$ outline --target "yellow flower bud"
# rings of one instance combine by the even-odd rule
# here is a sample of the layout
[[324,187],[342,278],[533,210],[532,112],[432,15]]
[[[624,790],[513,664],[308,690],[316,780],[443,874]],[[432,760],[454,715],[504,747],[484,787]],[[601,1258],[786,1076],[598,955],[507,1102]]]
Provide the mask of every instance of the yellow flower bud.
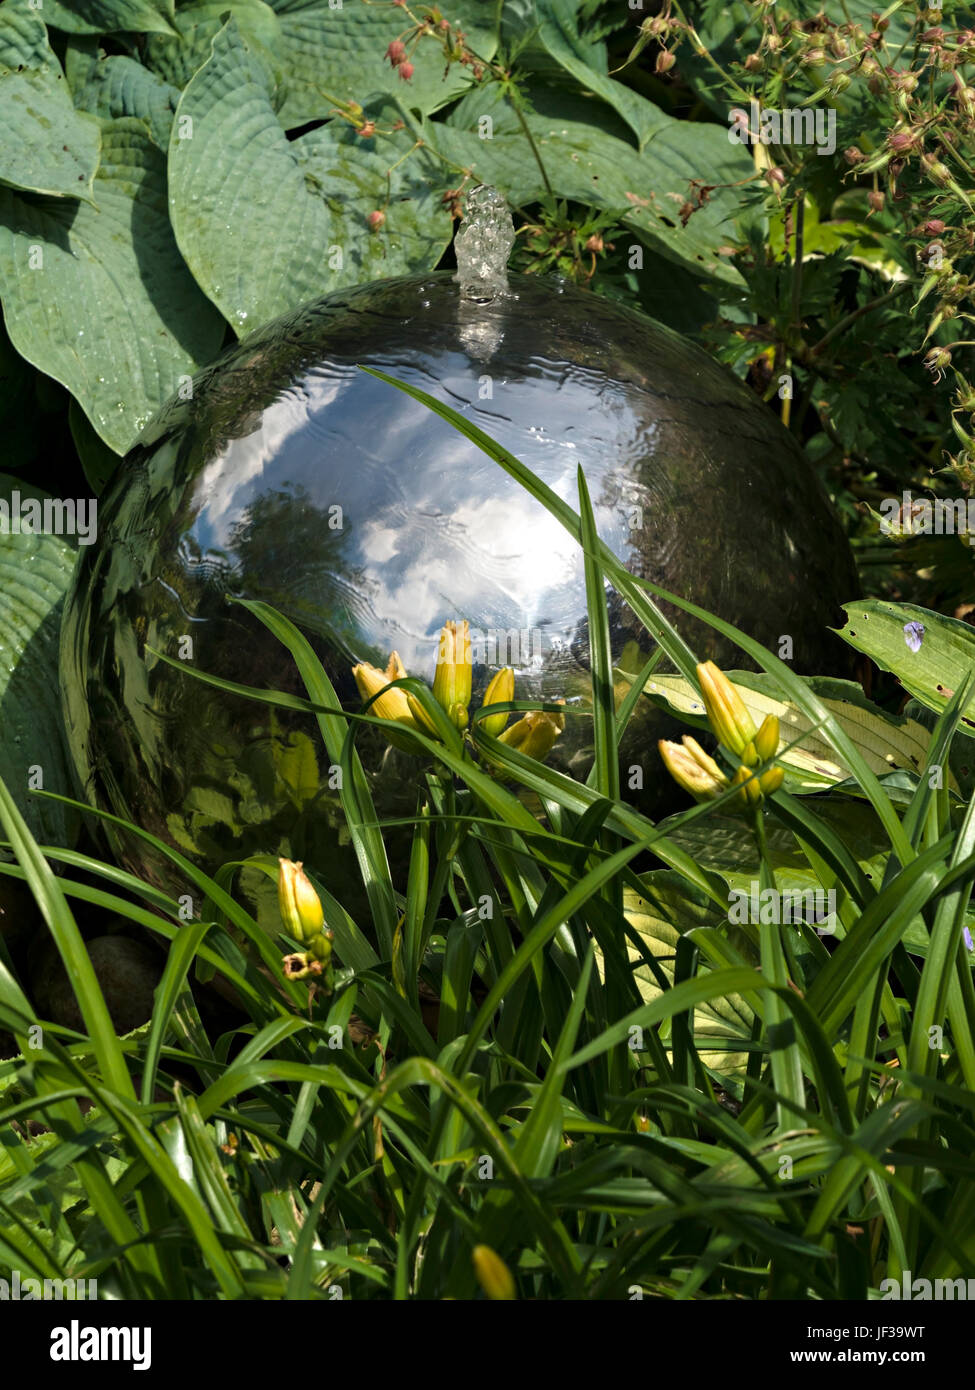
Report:
[[319,896],[303,871],[301,863],[279,858],[280,867],[278,884],[280,912],[284,925],[292,936],[304,942],[309,942],[321,933],[324,925],[324,913]]
[[709,722],[720,742],[731,752],[740,757],[744,755],[745,749],[755,738],[757,732],[753,721],[738,692],[720,669],[711,661],[698,665],[696,669]]
[[769,714],[765,718],[755,738],[754,743],[758,761],[766,762],[773,758],[778,750],[779,736],[779,722],[776,716]]
[[510,1270],[500,1257],[491,1247],[482,1244],[475,1247],[472,1253],[472,1259],[475,1275],[481,1288],[488,1298],[495,1301],[512,1301],[516,1299],[516,1291],[515,1282]]
[[522,753],[542,762],[551,750],[556,740],[564,729],[565,723],[564,715],[537,711],[530,711],[500,735],[500,741]]
[[[483,705],[488,706],[494,703],[505,703],[514,699],[514,674],[512,669],[505,667],[494,675],[485,692]],[[507,711],[499,714],[487,716],[478,722],[478,729],[494,737],[499,737],[504,729],[509,717]]]
[[730,785],[717,763],[707,755],[691,737],[685,735],[682,746],[666,740],[658,740],[658,749],[667,770],[677,783],[699,801],[711,800],[722,794]]
[[780,767],[774,767],[763,773],[759,779],[759,784],[764,796],[770,796],[780,788],[784,780],[784,769]]
[[[416,700],[401,688],[387,689],[391,682],[405,678],[407,674],[397,652],[392,652],[385,672],[367,663],[361,663],[353,667],[352,673],[361,697],[364,702],[378,695],[369,709],[369,714],[401,724],[407,728],[430,734],[433,729]],[[416,752],[416,746],[407,738],[400,738],[393,734],[387,734],[388,741],[405,752]]]
[[459,622],[448,620],[441,630],[440,644],[433,685],[433,694],[456,728],[461,729],[466,727],[468,718],[467,709],[470,702],[472,686],[472,660],[469,624],[466,620]]

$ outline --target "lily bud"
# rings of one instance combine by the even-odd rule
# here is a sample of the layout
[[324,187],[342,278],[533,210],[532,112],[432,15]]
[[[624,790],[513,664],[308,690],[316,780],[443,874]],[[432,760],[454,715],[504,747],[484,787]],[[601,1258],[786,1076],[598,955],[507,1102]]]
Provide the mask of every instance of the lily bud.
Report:
[[[505,667],[494,675],[485,692],[483,705],[488,706],[494,703],[505,703],[514,699],[514,674],[512,668]],[[493,737],[500,737],[509,718],[508,711],[497,714],[488,716],[479,721],[478,728]]]
[[441,631],[440,646],[433,684],[433,695],[457,729],[466,729],[472,686],[472,668],[471,645],[468,622],[448,620]]
[[516,1299],[516,1289],[514,1279],[506,1264],[492,1248],[486,1245],[477,1245],[472,1252],[472,1261],[476,1278],[483,1291],[489,1299],[497,1301],[511,1301]]
[[754,740],[757,732],[752,719],[736,689],[713,661],[697,665],[696,670],[709,723],[723,746],[740,758],[748,744]]
[[303,871],[302,863],[280,857],[278,886],[280,911],[283,922],[289,933],[298,940],[309,943],[323,933],[324,913],[318,894]]
[[[352,672],[361,698],[366,701],[377,695],[369,711],[380,718],[396,722],[409,729],[429,733],[430,727],[426,720],[417,717],[418,705],[402,688],[387,689],[391,682],[405,678],[407,673],[397,653],[392,652],[385,672],[367,663],[361,663],[355,666]],[[416,751],[409,739],[398,738],[395,734],[387,734],[389,741],[396,747],[408,752]]]
[[773,758],[778,750],[779,736],[779,722],[777,717],[771,714],[766,716],[754,740],[754,744],[759,762],[766,762]]
[[530,711],[500,735],[500,741],[522,753],[539,761],[544,761],[565,726],[564,715],[537,711]]
[[658,749],[666,768],[675,781],[699,802],[716,799],[731,785],[717,764],[691,736],[683,736],[683,746],[666,740],[658,740]]

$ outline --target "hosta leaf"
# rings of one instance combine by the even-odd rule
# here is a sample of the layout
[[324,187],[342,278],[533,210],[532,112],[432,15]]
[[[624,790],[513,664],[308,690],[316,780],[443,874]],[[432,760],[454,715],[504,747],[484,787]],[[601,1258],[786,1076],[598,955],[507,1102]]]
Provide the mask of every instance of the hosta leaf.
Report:
[[[749,672],[727,672],[758,727],[769,713],[778,717],[780,724],[780,750],[800,739],[799,744],[782,753],[779,761],[786,771],[786,790],[799,794],[820,791],[853,775],[819,732],[812,732],[813,724],[794,704],[779,697],[774,682],[768,675]],[[866,700],[858,686],[851,682],[813,679],[809,683],[831,711],[874,772],[880,775],[901,769],[918,774],[924,766],[930,734],[915,721],[887,714]],[[645,693],[656,703],[667,705],[696,728],[708,729],[699,695],[682,676],[656,675],[646,684]]]
[[[673,980],[675,946],[680,936],[696,927],[718,927],[727,932],[735,931],[713,905],[698,897],[678,874],[663,869],[644,876],[645,895],[641,897],[624,887],[624,914],[657,959],[664,974]],[[749,1040],[754,1012],[740,995],[712,999],[695,1009],[693,1032],[702,1049],[702,1060],[715,1071],[729,1076],[744,1070],[748,1055],[734,1049],[733,1042]],[[648,1002],[662,992],[648,966],[638,966],[634,973],[641,994]],[[628,942],[627,949],[631,961],[641,958],[637,949]],[[735,944],[743,952],[750,948],[743,939],[736,939]],[[715,1044],[718,1050],[709,1050]]]
[[[362,106],[392,92],[403,96],[411,108],[429,114],[455,99],[472,85],[470,70],[454,62],[446,74],[443,50],[433,39],[423,39],[409,55],[416,71],[406,83],[383,57],[390,41],[405,36],[413,26],[406,12],[390,5],[350,3],[335,8],[326,0],[270,0],[281,24],[281,56],[287,76],[288,95],[280,117],[288,129],[328,115],[336,100],[359,102]],[[492,0],[453,0],[444,10],[445,16],[464,30],[467,44],[483,58],[492,58],[496,49],[496,22],[501,7]]]
[[611,106],[630,126],[642,148],[652,133],[669,119],[662,111],[644,98],[607,74],[604,45],[593,44],[579,33],[572,7],[563,0],[535,0],[535,21],[539,26],[538,37],[552,57],[586,90],[592,91]]
[[96,34],[119,31],[168,33],[172,31],[174,16],[174,0],[70,0],[43,0],[43,13],[46,20],[52,26],[73,34]]
[[216,354],[222,342],[223,325],[197,288],[180,257],[167,216],[165,162],[142,123],[132,119],[102,122],[102,161],[94,184],[97,207],[23,195],[0,188],[0,297],[11,342],[25,358],[67,387],[84,409],[101,438],[118,453],[126,452],[153,411],[175,391],[180,381]]
[[69,41],[67,68],[76,107],[100,117],[112,119],[130,117],[144,121],[156,147],[167,152],[173,118],[180,95],[179,90],[135,60],[123,55],[105,55],[94,48],[89,39]]
[[276,76],[283,73],[277,58],[281,44],[281,27],[273,9],[262,0],[194,0],[181,6],[176,15],[177,37],[153,35],[146,44],[145,61],[154,72],[168,83],[183,88],[210,57],[213,41],[228,15],[232,16],[240,32],[254,52],[258,53]]
[[[72,797],[75,790],[63,734],[58,663],[61,606],[75,565],[76,551],[71,538],[0,528],[0,729],[0,773],[32,831],[42,843],[72,844],[77,826],[77,815],[57,802],[29,794],[29,780],[43,789]],[[4,519],[21,513],[14,493],[43,502],[47,495],[8,475],[0,475],[0,496],[6,505]]]
[[[843,605],[848,619],[838,634],[852,646],[869,657],[882,669],[892,673],[910,694],[930,709],[940,713],[975,665],[975,630],[966,623],[914,605],[864,600]],[[959,731],[975,738],[975,699],[973,695],[959,725]]]
[[[689,195],[691,179],[713,186],[733,184],[750,173],[750,160],[739,146],[730,145],[721,127],[664,118],[639,152],[630,143],[588,123],[558,115],[558,99],[550,94],[545,103],[551,114],[529,113],[525,118],[554,194],[617,213],[621,222],[661,256],[686,266],[700,276],[706,275],[739,285],[741,278],[721,250],[735,236],[732,221],[738,206],[735,194],[721,189],[681,227],[679,210]],[[488,91],[462,103],[443,124],[424,123],[424,137],[441,153],[459,165],[472,168],[479,179],[501,190],[512,204],[523,205],[545,196],[545,185],[531,147],[509,105]],[[492,125],[486,129],[481,119],[489,115]]]
[[[171,217],[179,245],[198,282],[239,333],[337,288],[435,265],[450,238],[450,217],[439,203],[428,156],[420,150],[391,174],[391,204],[381,233],[369,231],[367,213],[386,204],[388,167],[413,144],[407,135],[385,139],[378,153],[343,125],[331,124],[289,142],[273,108],[265,67],[248,51],[232,19],[214,42],[212,57],[186,88],[180,103],[170,153]],[[192,121],[192,138],[180,139],[180,128]]]
[[[753,830],[744,817],[712,814],[684,825],[670,827],[668,821],[661,822],[674,842],[694,857],[699,865],[721,875],[731,889],[747,893],[759,882],[759,858]],[[879,888],[889,848],[879,821],[869,805],[852,799],[830,798],[816,803],[815,812],[842,840],[874,885]],[[778,889],[814,890],[821,885],[791,830],[766,819],[766,834],[770,862]],[[841,925],[836,935],[843,935]]]
[[73,199],[92,196],[92,182],[99,159],[100,132],[97,123],[74,109],[65,76],[49,45],[45,24],[25,0],[7,0],[0,11],[0,182],[22,189]]

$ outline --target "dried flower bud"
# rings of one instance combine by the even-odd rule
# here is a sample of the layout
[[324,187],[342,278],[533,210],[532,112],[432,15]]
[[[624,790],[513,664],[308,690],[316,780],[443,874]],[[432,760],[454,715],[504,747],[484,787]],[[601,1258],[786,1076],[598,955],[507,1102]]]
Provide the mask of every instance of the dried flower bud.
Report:
[[852,166],[861,163],[865,157],[864,153],[856,146],[852,146],[847,148],[844,152],[844,158],[847,163]]
[[888,147],[897,153],[905,153],[910,151],[916,143],[917,135],[914,130],[900,130],[892,133],[888,138]]
[[868,194],[868,204],[871,212],[879,212],[883,210],[885,203],[885,197],[884,193],[878,190],[870,190]]
[[668,50],[663,49],[657,55],[655,66],[655,73],[658,75],[663,75],[673,67],[676,61],[674,54]]
[[774,185],[780,186],[784,186],[787,180],[784,170],[779,165],[765,169],[765,178]]
[[761,55],[757,52],[748,55],[743,64],[746,71],[751,72],[757,71],[761,68],[762,62]]
[[946,230],[946,224],[940,219],[934,218],[929,220],[922,226],[922,231],[929,236],[938,237]]
[[604,249],[604,241],[601,235],[595,233],[590,236],[585,244],[585,250],[595,253],[601,253]]
[[372,138],[375,134],[376,129],[375,122],[370,120],[366,122],[360,127],[358,132],[361,137],[366,138]]

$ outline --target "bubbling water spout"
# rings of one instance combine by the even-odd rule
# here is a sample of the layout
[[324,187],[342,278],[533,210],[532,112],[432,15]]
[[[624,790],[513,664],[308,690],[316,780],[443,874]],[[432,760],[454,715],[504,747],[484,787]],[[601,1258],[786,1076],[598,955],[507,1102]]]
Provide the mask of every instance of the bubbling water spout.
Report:
[[458,268],[455,280],[460,284],[462,297],[483,302],[505,293],[507,288],[507,263],[515,238],[513,223],[504,196],[496,190],[486,185],[477,185],[467,197],[463,225],[454,242]]

